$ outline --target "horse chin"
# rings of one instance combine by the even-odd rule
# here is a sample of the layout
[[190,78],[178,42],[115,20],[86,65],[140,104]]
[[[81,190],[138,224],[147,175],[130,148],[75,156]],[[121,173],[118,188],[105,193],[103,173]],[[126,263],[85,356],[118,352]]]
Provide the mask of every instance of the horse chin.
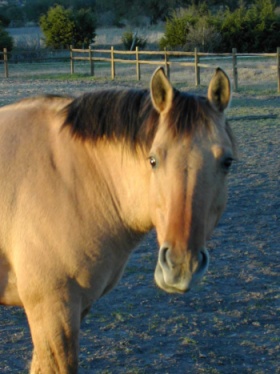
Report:
[[161,265],[160,261],[158,261],[155,271],[154,275],[157,286],[166,292],[171,293],[178,293],[182,294],[188,292],[192,288],[198,283],[199,283],[208,269],[210,256],[206,248],[203,248],[200,252],[199,259],[199,263],[194,273],[186,272],[184,276],[178,277],[172,277],[172,269],[167,270],[166,268]]

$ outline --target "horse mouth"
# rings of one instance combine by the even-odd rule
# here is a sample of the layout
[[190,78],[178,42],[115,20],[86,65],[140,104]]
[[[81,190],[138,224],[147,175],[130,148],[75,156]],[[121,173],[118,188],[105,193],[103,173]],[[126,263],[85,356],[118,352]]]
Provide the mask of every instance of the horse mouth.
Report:
[[209,261],[210,257],[208,252],[206,248],[203,248],[199,254],[199,261],[198,265],[193,273],[189,272],[185,272],[179,277],[172,274],[173,270],[171,267],[168,271],[165,266],[161,266],[160,261],[158,261],[155,271],[155,281],[158,287],[166,292],[171,293],[178,293],[182,294],[188,292],[192,288],[198,283],[199,283],[207,271],[209,265]]

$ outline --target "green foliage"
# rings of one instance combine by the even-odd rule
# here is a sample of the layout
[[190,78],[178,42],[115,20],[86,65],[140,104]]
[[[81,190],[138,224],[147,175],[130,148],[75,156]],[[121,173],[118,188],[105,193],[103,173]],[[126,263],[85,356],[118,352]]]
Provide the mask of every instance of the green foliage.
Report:
[[[11,8],[15,9],[4,16],[9,19],[8,24],[16,25],[25,21],[37,23],[42,15],[47,13],[50,7],[54,7],[56,5],[60,5],[67,9],[69,7],[74,11],[81,9],[89,9],[97,14],[99,25],[103,25],[105,23],[118,26],[126,24],[127,25],[154,24],[165,20],[170,16],[171,12],[182,7],[186,8],[193,5],[200,6],[204,3],[206,7],[215,11],[218,9],[228,7],[232,12],[240,6],[240,0],[209,0],[205,1],[193,0],[131,0],[128,5],[127,0],[24,0],[20,3],[24,5],[19,6],[19,1],[14,1],[10,0],[7,5],[1,7],[0,10],[1,15]],[[247,7],[253,0],[242,0]],[[275,0],[275,4],[280,6],[280,0]]]
[[11,19],[10,26],[16,27],[20,27],[24,25],[24,14],[22,8],[19,7],[15,5],[10,5],[12,6],[7,7],[6,12],[6,16],[10,21]]
[[179,5],[180,1],[176,0],[131,0],[128,5],[128,0],[96,0],[96,11],[100,19],[104,19],[106,14],[107,18],[111,17],[110,18],[112,23],[117,26],[130,25],[141,25],[141,23],[151,24],[155,24],[166,19],[171,9],[175,9]]
[[13,46],[13,40],[12,38],[4,28],[0,25],[0,50],[3,51],[3,48],[7,48],[8,51],[12,50]]
[[[0,19],[4,12],[7,19],[8,16],[8,24],[15,25],[25,22],[33,22],[38,23],[41,16],[47,13],[50,7],[59,5],[67,9],[69,7],[74,11],[82,9],[88,9],[96,13],[99,25],[107,24],[119,26],[129,25],[134,26],[153,24],[164,21],[169,17],[172,11],[180,9],[180,7],[187,8],[195,5],[197,7],[205,7],[215,12],[219,9],[225,9],[226,6],[231,11],[236,10],[240,5],[240,0],[175,0],[131,0],[128,4],[127,0],[24,0],[20,3],[24,5],[19,6],[19,1],[14,1],[10,0],[7,5],[0,7]],[[253,3],[253,0],[242,0],[246,7]],[[275,0],[276,5],[280,6],[280,0]],[[13,8],[12,11],[6,11]]]
[[96,27],[96,18],[94,13],[89,9],[83,9],[83,8],[73,13],[74,19],[74,25],[75,23],[73,38],[73,46],[78,47],[87,48],[93,41],[96,35],[95,31]]
[[178,1],[174,0],[143,0],[142,2],[141,0],[142,8],[141,6],[142,13],[146,15],[148,14],[150,19],[149,18],[150,24],[156,24],[161,21],[165,21],[167,16],[169,15],[171,10],[176,8],[178,5]]
[[40,19],[40,17],[48,12],[48,9],[56,4],[58,5],[62,5],[60,1],[53,2],[49,0],[27,0],[26,3],[24,7],[24,11],[26,16],[26,19],[29,21],[38,22]]
[[159,21],[164,19],[168,13],[169,11],[169,6],[168,1],[148,0],[143,4],[147,10],[147,14],[149,14],[150,18],[150,22],[151,24],[155,24]]
[[216,29],[214,20],[209,11],[206,3],[203,3],[197,7],[193,5],[189,8],[175,12],[173,12],[171,17],[167,19],[165,27],[165,33],[159,44],[160,49],[166,48],[169,49],[181,49],[187,51],[193,50],[196,46],[202,51],[212,51],[216,46],[220,38],[219,33]]
[[224,14],[220,27],[221,27],[222,41],[220,48],[223,51],[231,47],[235,47],[240,52],[266,52],[275,51],[279,45],[280,37],[280,16],[276,14],[274,1],[269,0],[255,0],[254,4],[247,8],[242,2],[240,7],[233,12],[227,10]]
[[6,14],[6,7],[0,7],[0,25],[5,26],[3,27],[8,27],[10,23],[10,20]]
[[122,38],[122,42],[126,50],[135,50],[137,46],[140,49],[144,49],[146,45],[147,41],[148,40],[136,34],[138,33],[134,33],[131,31],[127,31],[123,33]]
[[196,47],[202,52],[213,52],[218,50],[222,39],[221,35],[212,19],[212,18],[204,16],[199,18],[195,25],[190,27],[186,39],[186,45],[188,51],[193,51]]
[[176,12],[174,11],[171,17],[166,21],[165,28],[165,33],[161,40],[160,39],[159,45],[160,49],[168,48],[169,49],[185,49],[186,44],[186,40],[188,32],[188,28],[194,25],[197,21],[197,20],[190,11],[184,10],[185,11]]
[[[21,26],[27,21],[37,22],[40,18],[40,24],[44,33],[47,46],[56,48],[65,47],[72,44],[78,47],[89,46],[95,36],[95,30],[98,22],[99,26],[103,24],[121,26],[128,25],[132,28],[136,26],[145,26],[166,20],[164,37],[160,41],[160,48],[192,50],[196,47],[205,52],[229,52],[233,46],[240,52],[267,52],[274,51],[279,44],[280,36],[280,13],[278,7],[278,14],[275,7],[280,6],[280,0],[211,0],[207,1],[191,0],[131,0],[128,7],[127,0],[25,0],[20,8],[15,1],[10,1],[7,5],[0,8],[0,20],[3,26]],[[48,16],[51,9],[61,9],[59,18],[55,16],[49,23]],[[128,34],[124,43],[125,47],[130,49],[132,40]],[[143,49],[143,40],[138,40],[136,45]]]
[[35,0],[27,0],[21,10],[24,12],[25,18],[29,21],[38,22],[41,16],[47,13],[50,8],[59,5],[65,8],[71,7],[71,9],[75,11],[83,8],[88,9],[94,10],[94,2],[91,0]]
[[251,27],[249,23],[246,18],[246,8],[242,3],[241,6],[233,12],[231,12],[227,9],[221,21],[221,25],[220,25],[222,36],[221,50],[231,49],[233,47],[237,48],[239,52],[246,51],[248,47],[248,44],[252,43],[254,39],[253,35],[251,35]]
[[10,5],[5,5],[0,7],[0,22],[1,20],[3,26],[7,27],[9,26],[16,27],[20,27],[24,25],[25,14],[22,8],[14,4],[8,4]]
[[95,37],[95,32],[96,22],[94,13],[89,9],[81,9],[75,12],[70,9],[66,9],[59,5],[54,6],[56,7],[50,8],[46,15],[41,16],[40,21],[40,25],[45,37],[45,42],[47,47],[51,47],[55,49],[66,48],[72,44],[76,47],[88,47]]
[[75,24],[72,18],[72,12],[66,9],[59,5],[57,5],[54,7],[49,9],[48,13],[40,17],[40,26],[44,34],[46,46],[54,48],[54,49],[65,48],[72,44]]
[[232,11],[228,8],[224,11],[216,14],[210,12],[206,3],[203,3],[198,6],[193,5],[186,10],[172,13],[171,17],[167,19],[165,27],[165,33],[159,44],[160,48],[192,50],[197,46],[201,51],[210,52],[229,52],[233,47],[237,48],[238,52],[268,52],[275,51],[279,45],[280,35],[280,15],[275,12],[276,6],[272,0],[256,0],[248,7],[244,1],[239,1],[239,7]]

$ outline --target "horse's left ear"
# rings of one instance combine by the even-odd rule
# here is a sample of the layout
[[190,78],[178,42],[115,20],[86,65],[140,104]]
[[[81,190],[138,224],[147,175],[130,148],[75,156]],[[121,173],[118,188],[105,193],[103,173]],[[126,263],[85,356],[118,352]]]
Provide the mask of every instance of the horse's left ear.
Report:
[[164,72],[164,68],[160,67],[154,73],[151,79],[150,87],[151,91],[151,98],[155,109],[160,113],[167,113],[171,107],[173,98],[174,91],[172,86],[169,81]]
[[227,75],[221,68],[217,68],[215,73],[210,82],[208,89],[208,98],[209,100],[216,109],[221,112],[225,110],[228,106],[231,98],[231,88],[230,81]]

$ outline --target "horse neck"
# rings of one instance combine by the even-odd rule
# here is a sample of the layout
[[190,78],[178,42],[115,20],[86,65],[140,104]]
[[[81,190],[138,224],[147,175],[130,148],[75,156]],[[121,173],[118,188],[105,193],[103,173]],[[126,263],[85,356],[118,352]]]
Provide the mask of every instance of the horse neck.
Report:
[[96,171],[103,185],[102,190],[103,197],[107,202],[112,201],[111,208],[118,219],[130,230],[139,234],[148,232],[152,227],[152,223],[149,208],[149,170],[147,161],[144,156],[142,151],[133,151],[122,143],[107,142],[99,141],[94,147],[90,147],[92,161],[96,167]]

